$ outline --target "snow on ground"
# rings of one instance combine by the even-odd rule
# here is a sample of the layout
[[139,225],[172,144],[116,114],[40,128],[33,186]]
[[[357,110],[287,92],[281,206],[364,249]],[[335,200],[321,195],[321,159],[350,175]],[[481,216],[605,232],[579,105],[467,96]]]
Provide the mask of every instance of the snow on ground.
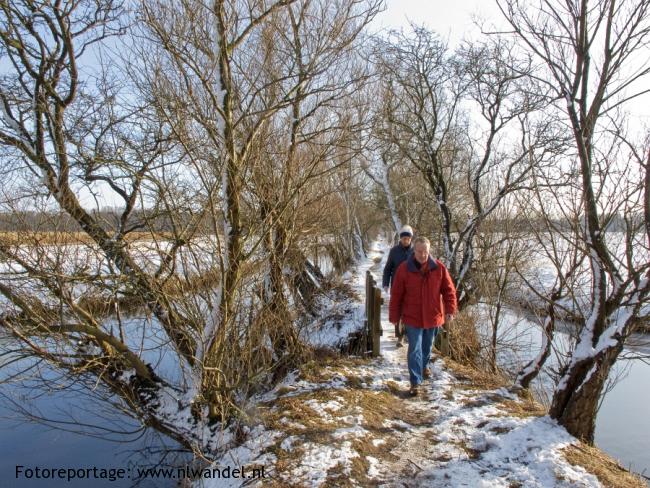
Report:
[[441,360],[433,365],[433,381],[423,402],[437,406],[437,416],[431,428],[436,442],[425,447],[425,455],[417,459],[418,471],[414,474],[420,486],[446,486],[499,487],[524,486],[528,487],[583,486],[600,486],[597,478],[587,473],[581,468],[573,467],[564,460],[560,450],[576,440],[548,417],[534,417],[520,418],[509,415],[497,402],[512,396],[503,391],[487,391],[477,395],[476,391],[458,388],[457,380],[446,371]]
[[[266,478],[262,480],[206,479],[195,482],[194,488],[207,488],[231,486],[264,486],[272,482],[280,486],[374,486],[441,487],[454,486],[489,487],[588,487],[601,486],[596,477],[566,461],[561,450],[577,441],[548,417],[514,415],[511,405],[523,402],[504,388],[480,389],[454,374],[441,357],[432,364],[432,378],[425,383],[418,398],[408,398],[405,393],[409,386],[406,365],[406,348],[396,349],[391,325],[387,321],[387,312],[384,306],[382,318],[384,333],[381,339],[382,357],[372,360],[348,359],[317,362],[305,371],[295,372],[271,392],[259,398],[254,410],[261,423],[252,428],[245,443],[217,462],[217,466],[264,465]],[[370,268],[379,278],[384,262],[373,263],[373,258],[388,250],[380,240],[369,256],[348,279],[363,295],[365,271]],[[362,320],[358,313],[353,313],[354,320]],[[363,314],[363,302],[356,305]]]
[[[317,347],[336,347],[348,339],[348,335],[359,330],[363,323],[365,311],[364,307],[360,305],[358,301],[350,299],[336,300],[326,298],[321,300],[322,317],[316,319],[301,331],[301,339],[310,344]],[[365,293],[365,279],[366,271],[377,264],[373,261],[382,257],[382,243],[376,241],[371,244],[366,257],[358,262],[355,268],[345,273],[342,278],[343,283],[349,286],[357,296],[363,300]]]

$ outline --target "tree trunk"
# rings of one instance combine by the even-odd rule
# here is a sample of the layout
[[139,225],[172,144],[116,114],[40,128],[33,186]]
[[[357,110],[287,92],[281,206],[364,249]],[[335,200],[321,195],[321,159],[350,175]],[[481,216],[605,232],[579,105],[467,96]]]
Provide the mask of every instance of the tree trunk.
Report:
[[270,337],[274,353],[277,359],[273,367],[273,380],[277,381],[284,377],[288,370],[295,366],[301,349],[297,332],[294,327],[285,292],[285,279],[283,270],[286,259],[286,249],[287,233],[280,221],[275,220],[268,235],[266,244],[269,252],[270,268],[269,274],[270,282],[270,295],[267,299],[267,305],[270,319],[268,332]]
[[492,371],[496,373],[497,371],[497,349],[498,329],[498,325],[500,318],[501,304],[500,299],[496,304],[494,317],[492,325],[491,355],[490,364]]
[[592,446],[594,441],[595,421],[600,399],[611,368],[622,349],[622,345],[618,345],[595,356],[589,357],[570,366],[562,377],[561,382],[562,388],[557,387],[548,415],[557,420],[570,434]]
[[[537,357],[530,361],[518,374],[514,384],[515,388],[520,388],[527,389],[532,381],[536,378],[541,370],[550,354],[555,330],[555,305],[562,295],[562,285],[554,289],[551,295],[547,311],[548,314],[545,321],[541,349]],[[570,270],[569,275],[573,274],[573,270]]]

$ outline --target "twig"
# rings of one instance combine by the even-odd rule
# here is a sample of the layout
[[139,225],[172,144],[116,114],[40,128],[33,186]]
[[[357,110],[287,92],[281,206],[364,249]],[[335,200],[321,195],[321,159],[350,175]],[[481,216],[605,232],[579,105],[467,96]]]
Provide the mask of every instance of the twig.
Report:
[[412,464],[421,471],[423,471],[423,468],[421,467],[417,464],[411,460],[409,459],[407,459],[409,463],[410,462]]

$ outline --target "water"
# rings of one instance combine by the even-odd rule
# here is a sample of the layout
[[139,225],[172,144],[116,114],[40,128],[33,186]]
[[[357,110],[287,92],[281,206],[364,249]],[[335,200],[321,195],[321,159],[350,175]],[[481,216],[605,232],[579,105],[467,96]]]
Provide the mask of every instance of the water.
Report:
[[638,360],[618,362],[612,374],[616,374],[621,372],[625,374],[605,396],[597,418],[595,437],[595,443],[613,457],[619,460],[624,467],[650,477],[650,417],[649,413],[650,397],[650,365]]
[[[22,360],[0,370],[0,486],[21,488],[67,486],[73,488],[90,486],[120,488],[133,486],[137,468],[178,465],[184,460],[189,461],[189,455],[173,454],[161,462],[163,454],[180,449],[176,442],[150,429],[143,429],[138,421],[122,413],[87,393],[80,385],[67,383],[67,387],[62,387],[60,380],[54,372],[44,367],[38,374],[47,376],[49,393],[41,397],[38,392],[43,390],[35,385],[21,385],[2,382],[10,375],[29,364]],[[180,371],[178,358],[156,320],[148,317],[130,317],[124,321],[127,343],[132,351],[138,351],[141,358],[153,366],[157,374],[172,384],[180,382]],[[126,470],[122,479],[75,479],[71,481],[56,479],[37,479],[32,471],[36,468],[70,469],[97,468],[97,474],[116,477],[118,469]],[[40,423],[28,421],[19,411],[24,408],[37,416],[62,421],[59,426],[70,431],[58,429]],[[177,487],[177,480],[158,478],[140,480],[139,487]],[[325,274],[333,273],[332,262],[328,255],[322,254],[318,262]],[[12,348],[7,339],[0,337],[0,354]],[[105,330],[119,329],[113,318],[104,322]],[[31,478],[17,477],[17,466],[28,475],[32,469]],[[0,358],[0,365],[11,364],[11,356],[5,355]]]
[[[128,435],[109,434],[98,429],[91,429],[95,437],[49,428],[39,424],[25,422],[10,407],[7,397],[25,406],[20,394],[33,392],[2,384],[2,393],[5,398],[0,397],[0,477],[3,487],[25,488],[58,486],[83,487],[91,485],[88,480],[54,483],[50,480],[15,479],[16,466],[35,467],[78,468],[89,467],[123,469],[155,465],[160,455],[141,451],[152,446],[158,451],[178,448],[173,441],[148,430],[138,432],[139,424],[134,419],[107,409],[101,411],[103,419],[98,418],[99,402],[88,397],[80,391],[62,390],[46,397],[40,397],[31,402],[43,416],[65,418],[70,414],[80,423],[99,424],[104,427],[113,429],[117,426],[136,433]],[[650,366],[640,361],[619,361],[612,372],[612,377],[625,373],[612,390],[605,395],[597,420],[595,438],[596,444],[626,467],[647,475],[650,471],[650,418],[647,411],[650,404]],[[541,331],[523,314],[507,309],[500,339],[513,345],[501,354],[501,363],[517,364],[524,361],[539,349]],[[112,480],[93,480],[91,486],[120,488],[132,486],[132,479]],[[160,479],[144,480],[139,487],[174,487],[176,481]],[[569,339],[566,334],[557,333],[554,343],[558,349],[565,350]],[[159,359],[166,367],[173,362],[166,358]],[[551,358],[548,365],[552,367],[556,362]]]
[[[138,423],[129,417],[115,412],[111,414],[103,413],[103,419],[97,416],[98,405],[80,393],[62,392],[51,396],[42,397],[32,403],[44,417],[69,419],[68,413],[81,423],[95,424],[111,429],[121,428],[134,434],[123,434],[109,433],[100,429],[85,429],[92,436],[51,428],[39,423],[28,422],[17,414],[5,397],[0,402],[0,477],[3,487],[17,487],[21,488],[63,486],[78,487],[96,486],[101,487],[128,487],[134,484],[130,477],[136,478],[136,468],[144,468],[157,464],[158,454],[145,453],[143,449],[154,448],[157,452],[178,448],[173,441],[148,430],[140,431]],[[125,469],[124,479],[77,479],[69,482],[62,480],[16,477],[17,466],[24,466],[24,472],[29,474],[28,469],[43,468],[69,469],[92,468],[111,470]],[[137,486],[147,487],[175,487],[173,480],[147,479]],[[20,388],[3,385],[3,394],[9,396],[22,393]],[[60,425],[65,428],[79,429],[69,425]],[[103,473],[97,471],[98,477]],[[107,471],[106,476],[112,475]]]
[[[62,377],[46,366],[39,366],[37,375],[47,379],[49,391],[45,395],[37,383],[26,381],[20,384],[1,382],[7,377],[31,364],[25,359],[11,363],[11,355],[3,355],[2,362],[9,365],[0,370],[0,486],[22,488],[59,486],[82,487],[91,486],[120,488],[133,486],[138,469],[179,464],[183,455],[165,455],[180,448],[176,442],[150,429],[144,428],[139,421],[128,416],[91,393],[91,386]],[[156,367],[157,372],[177,375],[178,367],[174,368],[176,358],[161,343],[160,328],[146,318],[134,317],[124,323],[134,350],[140,350],[142,358]],[[23,472],[29,475],[28,469],[42,468],[69,469],[97,469],[97,475],[105,478],[63,480],[57,479],[37,479],[32,471],[32,478],[17,477],[16,466],[24,466]],[[138,487],[176,487],[176,480],[159,478],[142,479]],[[27,421],[21,410],[26,410],[33,416],[59,421],[60,430],[43,423]],[[0,339],[0,350],[12,348],[9,342]],[[120,479],[110,480],[117,477],[119,468],[125,470]]]

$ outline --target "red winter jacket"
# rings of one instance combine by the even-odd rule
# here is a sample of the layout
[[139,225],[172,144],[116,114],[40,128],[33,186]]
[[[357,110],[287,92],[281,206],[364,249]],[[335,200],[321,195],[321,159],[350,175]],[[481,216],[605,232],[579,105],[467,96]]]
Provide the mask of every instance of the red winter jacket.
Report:
[[445,314],[455,314],[457,310],[457,302],[455,286],[446,268],[441,262],[430,257],[426,264],[424,272],[417,268],[414,255],[412,255],[397,268],[392,286],[389,307],[389,321],[396,324],[401,319],[404,324],[420,328],[429,328],[443,326],[445,319]]

